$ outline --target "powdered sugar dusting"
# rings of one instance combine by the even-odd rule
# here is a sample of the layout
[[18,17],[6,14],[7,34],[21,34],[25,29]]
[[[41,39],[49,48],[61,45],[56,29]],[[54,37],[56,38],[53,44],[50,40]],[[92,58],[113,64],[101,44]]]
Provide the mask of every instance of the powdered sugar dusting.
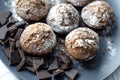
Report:
[[79,23],[79,16],[78,12],[72,5],[63,3],[61,4],[57,4],[59,5],[54,6],[51,8],[49,13],[47,17],[47,22],[53,29],[55,31],[59,33],[66,33],[77,27],[78,27]]
[[89,26],[93,28],[100,29],[102,28],[113,21],[113,13],[111,8],[108,3],[107,3],[104,1],[95,1],[89,4],[85,7],[82,9],[82,14],[81,15],[85,23]]

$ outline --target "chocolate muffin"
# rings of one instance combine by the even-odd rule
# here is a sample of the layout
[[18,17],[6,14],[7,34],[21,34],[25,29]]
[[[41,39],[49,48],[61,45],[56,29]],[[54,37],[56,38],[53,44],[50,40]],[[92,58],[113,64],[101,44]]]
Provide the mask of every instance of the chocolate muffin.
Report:
[[67,2],[68,3],[69,3],[77,7],[81,7],[86,5],[92,1],[95,1],[93,0],[66,0]]
[[46,21],[47,19],[47,23],[51,26],[54,31],[60,34],[65,34],[69,32],[75,28],[78,27],[79,23],[79,15],[77,10],[70,4],[61,3],[63,4],[58,4],[52,7],[49,12]]
[[104,29],[108,24],[112,23],[114,16],[113,11],[109,4],[107,2],[103,1],[95,1],[91,3],[86,6],[82,9],[82,11],[81,15],[83,20],[89,27],[97,29]]
[[18,0],[17,4],[16,5],[16,11],[18,15],[22,18],[27,21],[37,21],[41,19],[47,15],[49,8],[49,4],[47,0]]
[[26,29],[25,29],[21,35],[20,40],[20,44],[23,50],[32,55],[44,55],[52,51],[53,47],[54,48],[56,44],[56,37],[53,31],[50,26],[46,25],[48,24],[40,23],[37,23],[29,25]]
[[97,33],[90,29],[85,27],[80,27],[82,28],[78,28],[70,32],[66,37],[65,41],[65,45],[66,49],[71,56],[76,59],[82,61],[86,61],[91,59],[95,57],[97,50],[98,52],[99,46],[99,38]]

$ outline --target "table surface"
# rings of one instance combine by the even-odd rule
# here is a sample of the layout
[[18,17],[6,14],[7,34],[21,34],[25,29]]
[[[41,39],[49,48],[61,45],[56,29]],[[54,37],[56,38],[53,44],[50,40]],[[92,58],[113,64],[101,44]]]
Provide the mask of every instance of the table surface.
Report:
[[[11,73],[9,69],[7,69],[3,62],[0,60],[0,80],[22,80],[16,76],[12,73]],[[120,66],[117,70],[108,77],[104,80],[120,80]]]

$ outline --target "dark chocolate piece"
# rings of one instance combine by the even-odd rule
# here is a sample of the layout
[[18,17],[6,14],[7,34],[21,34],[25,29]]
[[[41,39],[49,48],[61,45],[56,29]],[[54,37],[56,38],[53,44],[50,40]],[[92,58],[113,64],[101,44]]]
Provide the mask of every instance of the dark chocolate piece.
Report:
[[18,29],[14,39],[17,40],[20,38],[21,34],[23,31],[23,29]]
[[65,71],[66,76],[71,80],[74,80],[76,76],[78,73],[79,72],[75,69],[70,69],[72,70]]
[[11,38],[9,38],[9,42],[10,50],[10,54],[13,50],[14,52],[15,44],[15,40]]
[[0,12],[0,24],[3,25],[6,23],[11,14],[11,12],[9,11],[4,11]]
[[45,70],[40,70],[42,71],[36,72],[38,80],[51,80],[52,76],[49,72]]
[[7,57],[8,59],[10,56],[10,52],[9,48],[5,47],[2,48],[2,49],[5,54]]
[[17,28],[24,28],[26,24],[25,21],[18,21],[20,22],[16,22],[15,25]]
[[62,69],[58,69],[54,71],[53,72],[54,77],[56,77],[60,75],[64,72]]
[[19,70],[20,72],[21,68],[22,70],[25,65],[25,60],[22,60],[17,66],[16,68],[18,72]]
[[61,64],[61,69],[66,70],[71,69],[73,67],[71,65]]
[[18,53],[19,51],[20,57],[23,59],[21,60],[25,60],[25,58],[24,51],[20,48],[18,48]]
[[16,47],[18,48],[22,47],[20,45],[20,41],[18,39],[16,42]]
[[6,25],[5,25],[1,27],[0,30],[0,39],[3,39],[1,40],[5,39],[7,31],[8,31],[8,29]]
[[8,32],[12,33],[11,32],[13,33],[17,28],[16,29],[15,25],[13,25],[8,28]]
[[51,65],[50,65],[48,69],[49,71],[53,70],[58,69],[58,65],[57,58],[55,58]]
[[16,49],[14,52],[13,50],[10,54],[10,59],[9,57],[10,63],[10,65],[12,65],[20,63],[21,59],[21,58],[18,51]]
[[44,63],[44,59],[40,57],[33,57],[33,65],[35,70],[38,70]]
[[35,71],[34,67],[28,66],[26,66],[26,69],[31,72],[34,73],[35,73]]
[[26,56],[26,60],[30,61],[29,62],[28,66],[29,65],[33,66],[33,60],[32,56]]
[[63,63],[68,64],[71,62],[69,57],[65,55],[61,54],[59,54],[58,57]]

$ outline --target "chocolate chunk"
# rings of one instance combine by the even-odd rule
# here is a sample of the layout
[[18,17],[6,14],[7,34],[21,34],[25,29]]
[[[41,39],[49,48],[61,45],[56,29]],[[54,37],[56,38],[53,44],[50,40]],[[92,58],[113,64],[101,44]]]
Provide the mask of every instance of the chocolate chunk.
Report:
[[16,43],[15,43],[17,48],[18,48],[22,47],[20,45],[20,41],[18,40],[17,39]]
[[40,70],[42,71],[36,72],[38,80],[51,80],[52,76],[49,72],[45,70]]
[[0,12],[0,24],[3,25],[6,23],[11,14],[11,12],[9,11],[4,11]]
[[11,38],[9,38],[9,42],[10,48],[10,52],[14,51],[15,45],[15,40]]
[[9,48],[5,47],[2,48],[2,49],[5,54],[7,57],[8,59],[10,56],[10,52]]
[[10,54],[10,59],[9,57],[10,63],[10,65],[14,65],[20,63],[21,59],[21,58],[18,51],[16,49],[14,52],[13,50]]
[[68,64],[71,62],[69,57],[65,55],[61,54],[59,54],[58,57],[63,63]]
[[54,71],[53,72],[54,77],[56,77],[60,75],[64,72],[62,69],[58,69]]
[[68,71],[65,71],[66,76],[71,80],[74,80],[76,76],[78,73],[79,72],[75,69],[72,69]]
[[34,67],[28,66],[26,66],[26,69],[31,72],[34,73],[35,73],[35,71]]
[[23,29],[18,29],[14,39],[17,40],[20,38],[21,34],[23,31]]
[[33,58],[30,56],[26,56],[26,60],[29,62],[27,62],[29,66],[33,66]]
[[10,32],[14,33],[12,32],[16,31],[17,28],[13,25],[8,28],[8,32],[12,33]]
[[0,28],[0,39],[3,39],[1,40],[5,39],[7,31],[8,31],[8,29],[6,25],[4,25],[4,26]]
[[51,65],[50,65],[48,69],[49,71],[53,70],[58,69],[58,65],[57,58],[55,58]]
[[22,70],[25,65],[25,60],[22,60],[18,65],[16,68],[18,72],[19,70],[20,72],[21,68]]
[[33,57],[33,65],[35,70],[38,70],[40,66],[41,67],[44,63],[44,62],[43,58],[39,57]]
[[19,51],[20,57],[23,59],[21,60],[25,60],[25,58],[24,51],[20,48],[18,48],[18,53]]
[[61,64],[61,69],[66,70],[71,69],[73,67],[71,65]]
[[18,21],[20,22],[16,22],[15,25],[17,28],[21,28],[19,27],[24,28],[26,24],[25,21]]

